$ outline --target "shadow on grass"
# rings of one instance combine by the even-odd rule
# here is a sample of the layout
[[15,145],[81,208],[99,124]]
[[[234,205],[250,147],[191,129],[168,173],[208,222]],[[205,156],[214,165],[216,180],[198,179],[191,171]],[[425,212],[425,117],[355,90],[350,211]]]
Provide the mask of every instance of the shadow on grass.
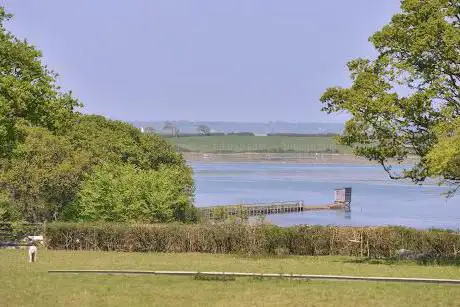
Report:
[[378,259],[372,258],[364,258],[342,261],[346,263],[369,264],[389,265],[406,264],[411,264],[415,263],[415,264],[427,266],[431,265],[446,266],[460,266],[460,256],[434,256],[430,257],[421,257],[417,259],[403,259],[395,257]]

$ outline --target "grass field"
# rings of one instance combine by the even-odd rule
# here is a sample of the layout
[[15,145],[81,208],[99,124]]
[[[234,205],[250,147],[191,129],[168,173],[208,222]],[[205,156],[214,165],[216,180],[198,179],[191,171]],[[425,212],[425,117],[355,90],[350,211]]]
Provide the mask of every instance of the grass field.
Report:
[[458,278],[460,274],[460,267],[450,266],[437,267],[421,266],[412,263],[386,264],[371,264],[355,263],[352,258],[340,257],[295,257],[273,258],[227,255],[88,252],[40,251],[38,262],[33,264],[26,263],[26,251],[0,250],[0,305],[5,306],[343,306],[458,306],[460,298],[460,286],[450,285],[416,284],[370,282],[349,282],[239,279],[232,281],[215,281],[195,280],[191,277],[81,275],[51,275],[46,272],[50,269],[135,269],[158,270],[226,271],[288,273],[329,274],[373,276],[427,277],[440,278]]
[[246,152],[262,152],[287,153],[291,152],[300,153],[328,152],[341,153],[351,153],[349,148],[337,144],[332,136],[310,136],[306,137],[284,136],[250,136],[228,135],[226,136],[207,136],[185,137],[167,138],[168,142],[179,147],[179,150],[195,152],[212,153],[229,153],[233,152],[237,153]]

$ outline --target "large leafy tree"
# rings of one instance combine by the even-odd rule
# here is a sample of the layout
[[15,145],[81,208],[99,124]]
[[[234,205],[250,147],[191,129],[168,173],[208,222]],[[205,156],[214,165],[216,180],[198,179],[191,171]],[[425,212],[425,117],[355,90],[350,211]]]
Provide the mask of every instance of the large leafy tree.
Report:
[[23,40],[18,39],[11,33],[5,29],[4,24],[11,16],[0,6],[0,158],[8,157],[22,137],[19,126],[26,124],[45,127],[53,131],[61,131],[69,125],[69,120],[73,115],[73,110],[78,104],[76,100],[72,98],[71,93],[61,92],[56,83],[56,75],[41,63],[41,52]]
[[[122,122],[109,120],[100,116],[80,115],[73,128],[64,135],[55,135],[45,128],[31,127],[23,127],[24,142],[19,143],[13,151],[0,176],[0,185],[9,197],[8,203],[0,194],[0,216],[19,216],[28,221],[75,220],[81,218],[79,208],[85,208],[84,219],[106,219],[105,215],[124,221],[131,221],[136,217],[143,221],[168,221],[172,219],[189,220],[193,218],[191,214],[194,189],[191,169],[186,165],[182,156],[174,151],[167,142],[157,136],[143,135],[137,128]],[[91,218],[87,211],[99,201],[111,201],[126,194],[136,195],[131,205],[126,197],[115,202],[104,215],[100,211]],[[130,211],[140,203],[140,197],[146,197],[153,211],[145,215]],[[104,199],[91,197],[100,192],[106,194]],[[124,211],[122,216],[110,211],[114,208]],[[101,164],[110,166],[101,168]],[[80,205],[76,206],[77,197]],[[100,189],[106,189],[104,193]]]
[[163,165],[184,165],[185,161],[182,155],[174,151],[171,145],[158,135],[146,134],[140,132],[140,130],[129,124],[119,121],[106,119],[102,116],[92,115],[82,115],[78,117],[73,128],[68,134],[76,148],[91,152],[93,160],[96,164],[107,163],[128,163],[145,170],[152,169],[157,169]]
[[97,165],[94,170],[83,183],[76,206],[76,217],[86,220],[128,221],[157,222],[166,222],[174,220],[185,221],[193,221],[195,217],[193,206],[194,186],[191,168],[186,163],[182,155],[174,151],[172,146],[159,136],[140,132],[140,130],[124,122],[109,120],[101,116],[87,115],[79,117],[75,126],[68,134],[76,149],[85,151],[90,153],[93,164]]
[[[341,143],[353,147],[356,154],[380,163],[392,178],[410,178],[415,182],[422,182],[429,176],[437,176],[441,181],[456,185],[460,184],[459,154],[460,80],[460,2],[456,0],[402,0],[401,5],[401,12],[393,16],[392,21],[370,37],[370,41],[380,54],[373,60],[359,58],[349,62],[348,66],[353,84],[347,88],[334,87],[328,89],[321,98],[323,110],[329,113],[346,111],[351,117],[346,123],[344,133],[338,138]],[[412,156],[417,158],[412,167],[396,172],[393,163],[399,163]]]

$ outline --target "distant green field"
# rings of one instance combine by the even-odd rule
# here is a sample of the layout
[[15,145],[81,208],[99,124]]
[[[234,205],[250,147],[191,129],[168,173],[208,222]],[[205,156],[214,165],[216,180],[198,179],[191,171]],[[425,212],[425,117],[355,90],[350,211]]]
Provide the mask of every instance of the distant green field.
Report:
[[221,153],[240,153],[244,152],[277,153],[350,153],[350,149],[341,145],[337,145],[333,136],[252,136],[229,135],[225,136],[204,136],[182,137],[166,138],[170,143],[177,146],[178,150],[186,152]]

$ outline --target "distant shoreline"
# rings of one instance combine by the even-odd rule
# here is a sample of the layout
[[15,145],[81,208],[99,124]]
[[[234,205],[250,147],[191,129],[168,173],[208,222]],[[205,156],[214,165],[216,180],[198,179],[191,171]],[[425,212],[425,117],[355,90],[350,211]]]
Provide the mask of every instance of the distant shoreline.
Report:
[[372,161],[349,154],[342,154],[320,153],[316,154],[308,153],[208,153],[188,152],[184,152],[183,155],[188,162],[241,162],[282,163],[322,164],[350,164],[373,165],[377,165],[377,163]]

